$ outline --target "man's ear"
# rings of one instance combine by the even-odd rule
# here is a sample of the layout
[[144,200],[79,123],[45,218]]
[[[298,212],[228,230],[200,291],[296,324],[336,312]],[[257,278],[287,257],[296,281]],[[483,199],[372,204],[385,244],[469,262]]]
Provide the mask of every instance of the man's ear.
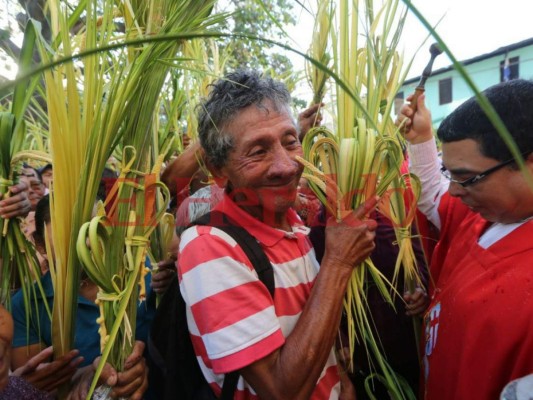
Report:
[[221,188],[225,188],[227,182],[227,178],[224,173],[223,168],[218,168],[213,166],[213,165],[210,161],[206,160],[206,166],[207,168],[211,174],[216,184]]

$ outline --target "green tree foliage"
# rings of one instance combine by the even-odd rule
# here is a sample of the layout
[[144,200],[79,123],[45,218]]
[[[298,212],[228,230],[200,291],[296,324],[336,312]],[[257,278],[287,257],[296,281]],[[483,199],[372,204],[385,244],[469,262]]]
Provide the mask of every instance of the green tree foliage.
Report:
[[[294,8],[295,0],[232,0],[226,9],[232,13],[231,23],[225,30],[232,33],[240,33],[267,38],[284,43],[288,43],[285,31],[286,27],[295,23]],[[275,76],[283,76],[292,73],[293,66],[289,58],[278,48],[272,44],[249,39],[244,38],[237,40],[227,39],[224,44],[232,47],[232,56],[229,61],[229,68],[241,66],[265,70],[271,70]]]

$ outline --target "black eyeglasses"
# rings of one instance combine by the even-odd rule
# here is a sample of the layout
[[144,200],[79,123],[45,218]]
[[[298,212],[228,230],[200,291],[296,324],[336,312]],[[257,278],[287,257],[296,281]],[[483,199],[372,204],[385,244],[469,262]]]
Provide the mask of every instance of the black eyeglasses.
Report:
[[[441,168],[441,172],[443,176],[451,182],[461,185],[463,187],[467,187],[472,185],[500,169],[516,161],[514,157],[508,160],[500,163],[472,177],[462,181],[456,180],[451,177],[451,173],[443,165]],[[521,154],[523,158],[532,151],[528,151]]]

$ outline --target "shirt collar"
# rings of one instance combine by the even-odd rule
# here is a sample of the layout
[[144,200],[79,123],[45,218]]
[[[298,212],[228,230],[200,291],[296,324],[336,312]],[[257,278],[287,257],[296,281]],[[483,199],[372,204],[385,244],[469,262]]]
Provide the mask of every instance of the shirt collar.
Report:
[[310,229],[304,225],[295,211],[291,207],[287,212],[287,218],[293,232],[287,232],[280,229],[274,228],[257,219],[238,206],[230,197],[226,192],[222,199],[215,209],[225,214],[231,219],[247,230],[253,236],[267,247],[271,247],[286,237],[293,237],[297,234],[307,235]]

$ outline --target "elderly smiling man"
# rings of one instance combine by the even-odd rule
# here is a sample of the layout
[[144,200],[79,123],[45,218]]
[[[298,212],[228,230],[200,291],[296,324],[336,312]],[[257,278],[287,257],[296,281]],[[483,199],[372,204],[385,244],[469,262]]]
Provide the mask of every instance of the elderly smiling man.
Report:
[[224,197],[216,208],[247,230],[257,239],[273,267],[275,284],[274,300],[260,280],[239,245],[220,229],[204,226],[194,226],[182,234],[178,262],[181,291],[188,307],[189,325],[196,353],[202,360],[204,375],[216,394],[220,395],[224,374],[239,370],[240,376],[235,395],[238,399],[338,399],[341,390],[340,379],[333,347],[340,321],[343,298],[353,268],[368,256],[373,248],[375,221],[362,219],[375,204],[374,198],[367,207],[348,214],[341,223],[330,222],[327,231],[325,257],[319,267],[307,235],[308,231],[292,208],[303,167],[294,158],[302,155],[297,128],[289,107],[290,95],[283,84],[247,71],[238,71],[213,84],[209,97],[200,107],[199,134],[209,167],[216,180],[227,182]]
[[[435,142],[431,128],[431,117],[421,95],[416,114],[406,105],[402,109],[397,122],[406,120],[409,131],[405,136],[410,143],[412,171],[420,177],[423,191],[418,205],[440,229],[440,240],[435,250],[431,266],[433,280],[432,301],[425,319],[425,347],[426,399],[497,399],[503,387],[511,380],[533,372],[533,241],[533,190],[508,148],[475,99],[471,98],[449,115],[440,125],[437,134],[442,143],[442,169],[438,160]],[[524,159],[527,172],[533,174],[533,81],[513,80],[489,88],[484,93],[508,129]]]

